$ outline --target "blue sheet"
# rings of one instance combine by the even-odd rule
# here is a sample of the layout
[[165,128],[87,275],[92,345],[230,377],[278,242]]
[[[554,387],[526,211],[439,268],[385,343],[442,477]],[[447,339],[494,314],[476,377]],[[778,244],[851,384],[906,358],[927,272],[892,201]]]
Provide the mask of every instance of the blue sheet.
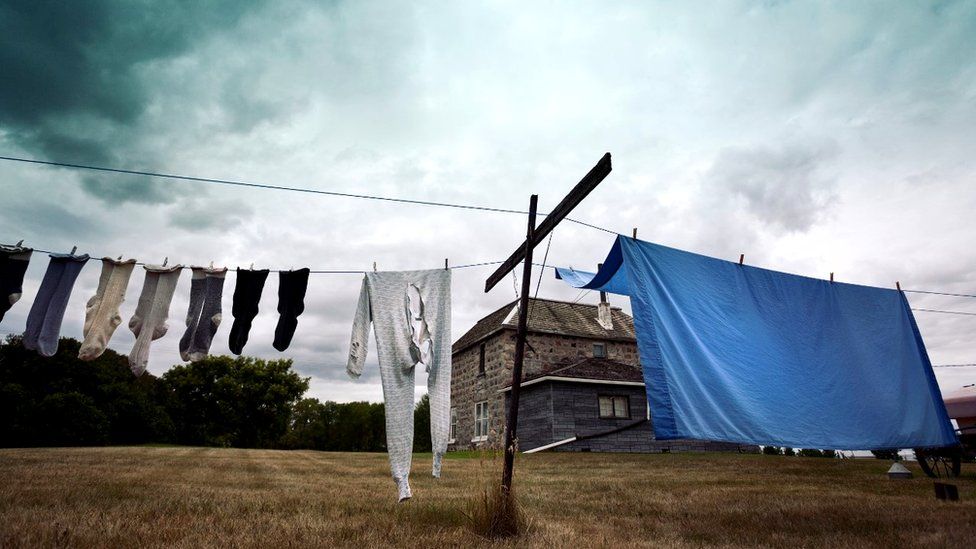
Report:
[[630,296],[645,383],[657,439],[688,438],[804,448],[843,449],[883,449],[944,446],[958,444],[909,304],[901,291],[820,280],[738,264],[625,237],[618,237],[598,274],[557,268],[557,276],[574,287],[600,290]]

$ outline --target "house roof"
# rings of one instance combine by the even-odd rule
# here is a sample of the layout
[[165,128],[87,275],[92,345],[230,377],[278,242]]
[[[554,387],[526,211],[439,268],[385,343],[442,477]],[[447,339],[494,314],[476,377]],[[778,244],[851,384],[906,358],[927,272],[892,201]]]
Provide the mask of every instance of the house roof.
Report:
[[[592,382],[603,381],[612,383],[643,384],[643,373],[639,367],[606,358],[600,358],[590,357],[542,371],[529,376],[523,376],[523,384],[535,381],[543,381],[547,378],[566,381],[585,380]],[[504,386],[506,390],[511,386],[510,382]]]
[[[618,307],[611,307],[612,329],[608,330],[602,327],[597,320],[597,305],[589,304],[530,298],[528,328],[529,332],[555,334],[599,339],[635,341],[633,319]],[[517,328],[517,301],[513,301],[484,317],[454,343],[452,352],[458,352],[502,330]]]

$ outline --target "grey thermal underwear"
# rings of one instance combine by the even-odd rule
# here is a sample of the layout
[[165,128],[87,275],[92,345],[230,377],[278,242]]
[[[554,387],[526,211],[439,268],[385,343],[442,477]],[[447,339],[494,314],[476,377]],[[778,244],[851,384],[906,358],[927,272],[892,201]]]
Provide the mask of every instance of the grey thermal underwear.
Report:
[[84,340],[79,351],[79,358],[88,362],[102,355],[117,328],[122,322],[119,309],[124,300],[127,287],[136,263],[135,258],[124,261],[103,257],[102,268],[96,293],[87,303],[84,330]]
[[297,328],[297,319],[304,310],[304,302],[310,270],[306,268],[295,271],[283,271],[279,273],[278,305],[279,319],[275,332],[273,347],[282,353],[287,349]]
[[57,352],[61,326],[75,281],[89,258],[89,255],[76,256],[69,254],[50,254],[50,262],[27,319],[27,324],[23,339],[24,347],[47,357],[53,356]]
[[169,312],[169,308],[183,267],[179,265],[170,267],[153,265],[145,265],[145,280],[135,313],[129,323],[129,327],[136,337],[136,341],[128,357],[131,370],[138,376],[145,372],[148,362],[151,342],[164,336],[168,329],[166,322]]
[[367,273],[364,279],[354,320],[347,369],[351,377],[358,378],[362,372],[367,352],[370,323],[374,326],[385,405],[387,445],[393,478],[398,488],[399,501],[411,498],[409,475],[412,455],[415,372],[417,365],[423,365],[428,373],[431,437],[433,448],[433,477],[440,477],[442,458],[447,448],[450,418],[451,350],[451,271],[444,269],[419,271]]
[[32,253],[33,249],[16,246],[6,246],[0,245],[0,321],[2,321],[5,314],[21,298],[23,281]]
[[180,342],[179,347],[181,358],[185,361],[196,361],[201,360],[207,356],[213,340],[221,321],[221,309],[222,292],[227,269],[209,269],[201,267],[192,267],[191,293],[186,322],[187,327]]
[[229,338],[229,348],[233,354],[240,355],[248,340],[248,335],[253,321],[258,313],[260,300],[265,282],[269,274],[269,270],[244,270],[238,269],[233,301],[232,312],[234,319]]

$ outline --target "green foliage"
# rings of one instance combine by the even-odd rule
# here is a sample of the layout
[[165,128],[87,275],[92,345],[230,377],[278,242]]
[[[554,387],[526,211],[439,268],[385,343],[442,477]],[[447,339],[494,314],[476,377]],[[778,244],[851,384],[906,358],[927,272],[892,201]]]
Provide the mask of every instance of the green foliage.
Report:
[[796,456],[796,452],[793,448],[789,447],[784,447],[783,450],[783,455],[793,457],[791,456]]
[[183,444],[267,448],[276,446],[288,428],[293,407],[308,389],[308,380],[291,371],[291,360],[276,360],[268,361],[247,357],[214,356],[188,364],[175,366],[161,376],[159,383],[162,399],[175,428],[177,442]]
[[[9,336],[0,346],[0,446],[81,445],[171,443],[194,445],[382,452],[386,450],[384,404],[363,402],[339,403],[303,398],[309,382],[291,370],[291,361],[219,356],[173,367],[158,379],[147,373],[137,378],[131,374],[126,357],[109,350],[91,363],[77,359],[80,342],[63,338],[55,357],[46,358],[23,348],[19,338]],[[429,402],[426,396],[418,403],[415,415],[417,451],[430,451]]]
[[780,447],[774,446],[763,446],[762,451],[763,455],[781,455],[782,451]]
[[897,450],[872,450],[871,452],[876,459],[894,461],[899,461],[902,459]]
[[168,442],[172,440],[172,423],[154,396],[155,378],[148,373],[136,379],[132,374],[125,357],[109,350],[93,362],[83,362],[76,357],[81,343],[68,337],[61,340],[55,356],[46,358],[24,348],[20,338],[10,336],[0,347],[0,436],[0,446],[74,445],[85,444],[135,444],[149,442]]
[[818,449],[800,449],[797,454],[801,457],[825,457],[822,451]]
[[428,394],[424,394],[416,406],[414,412],[414,429],[413,452],[432,452],[432,444],[430,426],[430,403]]
[[383,404],[363,402],[339,403],[328,401],[323,403],[312,397],[299,401],[295,406],[288,431],[281,439],[281,447],[295,449],[311,449],[331,451],[369,451],[378,452],[386,450],[385,431],[385,416]]

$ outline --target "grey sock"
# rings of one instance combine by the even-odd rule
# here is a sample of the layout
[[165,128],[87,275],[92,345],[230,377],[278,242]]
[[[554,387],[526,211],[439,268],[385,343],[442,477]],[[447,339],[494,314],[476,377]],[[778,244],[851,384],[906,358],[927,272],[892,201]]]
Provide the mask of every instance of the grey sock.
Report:
[[24,346],[29,349],[36,349],[41,356],[51,357],[57,352],[62,322],[75,281],[89,258],[89,255],[75,256],[68,254],[51,254],[51,262],[43,280],[38,296],[29,314],[24,339]]
[[199,322],[204,303],[206,279],[205,269],[202,267],[192,267],[191,290],[188,310],[186,320],[186,329],[179,343],[179,349],[181,357],[185,362],[191,360],[190,355],[192,345]]
[[225,279],[226,269],[207,269],[203,293],[203,305],[196,326],[188,354],[189,360],[194,361],[201,360],[207,356],[222,318],[222,291]]

